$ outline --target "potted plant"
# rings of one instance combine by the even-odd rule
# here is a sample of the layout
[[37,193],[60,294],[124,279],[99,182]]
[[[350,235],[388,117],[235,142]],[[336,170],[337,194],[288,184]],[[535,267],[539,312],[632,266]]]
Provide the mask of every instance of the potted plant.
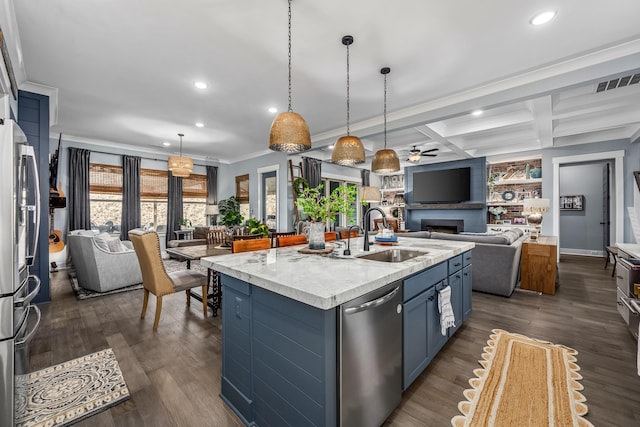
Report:
[[179,221],[180,229],[183,230],[187,229],[192,228],[192,224],[191,220],[184,218]]
[[500,206],[493,206],[488,209],[488,210],[490,213],[494,215],[494,219],[497,220],[501,219],[500,218],[500,215],[503,214],[507,213],[507,211],[504,207]]
[[301,208],[306,215],[311,223],[308,238],[309,244],[309,248],[313,250],[325,250],[324,237],[324,233],[325,225],[328,220],[335,220],[336,215],[340,214],[353,215],[355,210],[353,206],[356,199],[357,190],[356,185],[340,186],[333,190],[329,196],[324,196],[323,185],[321,184],[314,188],[304,187],[300,190],[296,205]]
[[220,218],[219,222],[224,225],[231,227],[241,225],[244,219],[240,212],[240,205],[235,196],[232,196],[226,199],[219,201],[218,206],[219,210]]
[[266,237],[270,234],[267,226],[258,219],[253,217],[246,222],[246,226],[249,234],[261,234]]

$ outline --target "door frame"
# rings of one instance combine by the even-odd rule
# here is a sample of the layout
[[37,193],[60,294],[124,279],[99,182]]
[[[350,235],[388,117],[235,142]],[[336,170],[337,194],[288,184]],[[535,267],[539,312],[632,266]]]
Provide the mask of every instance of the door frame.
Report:
[[[611,160],[615,162],[614,179],[614,187],[611,193],[613,200],[610,201],[610,208],[614,212],[615,222],[615,232],[611,234],[615,237],[615,242],[624,242],[624,150],[618,150],[616,151],[602,152],[578,155],[557,157],[552,158],[553,167],[552,206],[553,228],[553,235],[558,237],[558,248],[561,248],[559,230],[560,226],[559,191],[560,184],[559,169],[561,165],[598,161],[604,161]],[[561,254],[558,249],[557,254],[558,260]]]
[[263,196],[263,173],[275,172],[276,178],[276,189],[277,193],[276,198],[276,224],[277,222],[276,230],[286,229],[286,218],[282,218],[280,203],[280,176],[279,172],[280,168],[279,164],[262,167],[257,169],[258,179],[258,213],[257,218],[263,218],[262,206]]

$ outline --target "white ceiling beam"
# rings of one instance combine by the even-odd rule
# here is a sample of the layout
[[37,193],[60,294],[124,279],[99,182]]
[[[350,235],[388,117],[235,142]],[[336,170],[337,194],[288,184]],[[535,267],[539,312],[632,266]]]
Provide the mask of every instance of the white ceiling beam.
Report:
[[610,90],[598,93],[583,94],[563,99],[556,100],[553,110],[555,119],[564,115],[582,111],[596,109],[595,111],[610,108],[614,108],[621,105],[626,106],[637,105],[640,97],[640,84]]
[[571,135],[611,129],[625,126],[629,124],[640,123],[640,114],[636,111],[626,111],[626,112],[614,115],[601,116],[595,115],[591,115],[585,116],[571,120],[564,120],[557,122],[554,131],[554,138],[562,137]]
[[555,138],[555,147],[560,147],[608,141],[630,139],[636,129],[634,126],[625,126],[621,127],[577,134],[572,134],[565,136]]
[[[471,120],[460,124],[452,125],[446,121],[441,122],[444,126],[445,130],[441,133],[443,137],[448,138],[482,132],[488,130],[509,127],[515,125],[532,121],[531,111],[519,110],[492,116],[479,118],[475,120]],[[429,127],[435,124],[430,122]]]
[[550,95],[544,97],[533,99],[528,102],[534,117],[534,127],[537,133],[541,148],[548,148],[553,146],[553,133],[552,110],[552,101]]
[[418,132],[422,133],[435,141],[448,148],[457,154],[466,159],[472,158],[474,157],[447,139],[442,136],[427,125],[423,126],[418,128],[415,128]]

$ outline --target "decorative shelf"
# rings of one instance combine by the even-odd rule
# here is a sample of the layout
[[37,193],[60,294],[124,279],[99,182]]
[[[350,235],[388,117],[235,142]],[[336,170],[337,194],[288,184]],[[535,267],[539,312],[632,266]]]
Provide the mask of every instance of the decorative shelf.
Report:
[[395,192],[404,193],[404,188],[402,187],[398,188],[381,188],[380,191],[384,193],[385,192]]
[[407,210],[440,210],[463,209],[483,209],[485,205],[484,203],[458,203],[446,204],[417,204],[407,205]]
[[532,178],[528,179],[518,179],[498,180],[494,181],[494,185],[503,185],[524,184],[540,183],[542,182],[542,178]]
[[486,204],[488,205],[486,206],[523,206],[523,203],[521,202],[489,202],[489,200]]

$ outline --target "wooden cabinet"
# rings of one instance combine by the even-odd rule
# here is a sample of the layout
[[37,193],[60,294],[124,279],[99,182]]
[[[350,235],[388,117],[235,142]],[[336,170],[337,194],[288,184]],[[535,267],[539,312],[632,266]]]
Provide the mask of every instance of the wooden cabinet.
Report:
[[539,236],[537,240],[526,239],[523,243],[521,261],[521,289],[531,290],[553,295],[555,294],[556,282],[557,237],[553,236]]

